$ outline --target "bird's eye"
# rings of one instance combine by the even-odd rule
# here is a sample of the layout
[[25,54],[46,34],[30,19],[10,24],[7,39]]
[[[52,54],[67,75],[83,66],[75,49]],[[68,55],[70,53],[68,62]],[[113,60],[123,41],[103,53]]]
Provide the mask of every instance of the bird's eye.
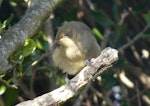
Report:
[[69,37],[70,35],[70,33],[64,33],[66,34],[64,35]]

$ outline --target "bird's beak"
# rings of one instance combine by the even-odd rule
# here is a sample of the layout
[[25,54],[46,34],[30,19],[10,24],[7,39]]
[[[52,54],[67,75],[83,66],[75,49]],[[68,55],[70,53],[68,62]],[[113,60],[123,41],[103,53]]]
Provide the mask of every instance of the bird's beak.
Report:
[[59,44],[59,41],[57,40],[56,39],[53,43],[52,48],[56,48]]

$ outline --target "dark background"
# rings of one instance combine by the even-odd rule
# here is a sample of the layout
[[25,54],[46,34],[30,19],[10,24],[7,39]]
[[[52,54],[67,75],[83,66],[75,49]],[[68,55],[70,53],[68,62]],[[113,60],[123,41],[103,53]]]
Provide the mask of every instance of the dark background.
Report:
[[[63,22],[67,21],[76,20],[81,21],[85,23],[90,27],[102,48],[108,47],[108,46],[119,50],[119,60],[114,66],[114,67],[105,72],[92,83],[90,87],[84,95],[81,101],[80,106],[109,106],[113,105],[117,106],[150,106],[150,58],[149,54],[150,50],[150,30],[146,28],[150,26],[150,0],[66,0],[57,6],[50,17],[50,22],[52,26],[51,31],[52,31],[51,35],[55,35],[59,27]],[[10,62],[12,63],[14,68],[10,70],[11,72],[1,76],[0,87],[0,106],[13,106],[18,103],[30,99],[32,99],[38,96],[51,91],[64,84],[65,84],[64,77],[65,75],[59,71],[51,65],[50,53],[51,45],[47,40],[48,36],[45,27],[45,23],[41,28],[34,37],[27,40],[28,46],[23,46],[19,49],[14,52],[10,58]],[[0,35],[2,35],[12,26],[20,20],[24,15],[27,8],[27,3],[23,0],[3,0],[0,9]],[[79,95],[66,103],[64,105],[72,106],[78,98],[80,94]],[[22,59],[21,56],[20,52],[24,54]],[[11,85],[17,86],[19,88],[12,87]],[[4,79],[7,83],[2,83]],[[34,52],[30,53],[32,49]],[[143,31],[144,27],[146,30]],[[25,52],[27,49],[27,53]],[[125,47],[123,46],[128,45]]]

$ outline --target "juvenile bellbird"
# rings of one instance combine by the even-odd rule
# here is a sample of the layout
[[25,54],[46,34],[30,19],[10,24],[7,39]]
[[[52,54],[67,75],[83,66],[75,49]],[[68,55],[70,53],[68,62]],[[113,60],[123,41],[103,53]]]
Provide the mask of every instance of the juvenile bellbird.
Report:
[[97,42],[89,27],[85,24],[81,22],[77,21],[70,21],[72,22],[67,22],[65,23],[59,28],[54,42],[53,49],[52,57],[55,65],[61,70],[65,73],[69,74],[70,75],[74,75],[81,71],[82,69],[85,65],[85,61],[98,56],[100,53],[100,47]]

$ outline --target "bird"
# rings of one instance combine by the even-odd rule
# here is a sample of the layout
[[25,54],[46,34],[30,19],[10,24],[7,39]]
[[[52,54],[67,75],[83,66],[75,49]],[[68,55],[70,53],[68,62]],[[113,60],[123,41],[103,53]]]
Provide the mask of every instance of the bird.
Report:
[[56,67],[57,67],[65,73],[69,75],[75,75],[81,71],[86,65],[85,62],[90,59],[95,58],[99,55],[101,50],[100,46],[97,41],[91,30],[87,25],[82,22],[78,21],[69,21],[71,22],[66,22],[60,27],[59,28],[56,34],[56,36],[53,44],[52,57],[54,63]]

